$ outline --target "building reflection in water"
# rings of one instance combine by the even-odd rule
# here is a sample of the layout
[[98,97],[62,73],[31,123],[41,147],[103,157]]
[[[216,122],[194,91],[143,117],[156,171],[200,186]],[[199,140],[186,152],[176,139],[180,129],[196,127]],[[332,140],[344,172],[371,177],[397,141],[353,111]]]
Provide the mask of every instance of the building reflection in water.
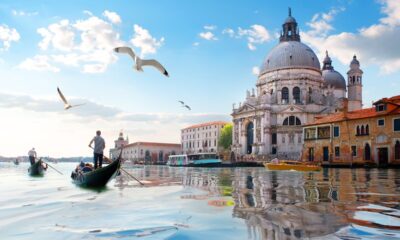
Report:
[[[179,198],[184,199],[206,200],[211,207],[233,206],[233,217],[243,219],[248,231],[248,239],[299,239],[319,237],[326,237],[341,234],[343,238],[343,229],[349,226],[359,226],[385,228],[376,217],[372,219],[360,219],[360,211],[377,213],[384,218],[389,210],[400,221],[399,205],[400,199],[399,191],[400,187],[400,171],[391,169],[386,170],[370,169],[324,169],[319,172],[306,173],[283,171],[268,171],[262,168],[211,169],[203,168],[176,168],[148,166],[148,169],[135,169],[135,176],[156,186],[181,184],[185,188],[202,190],[199,194],[190,190]],[[370,206],[378,206],[385,207],[385,214],[381,208],[374,209]]]

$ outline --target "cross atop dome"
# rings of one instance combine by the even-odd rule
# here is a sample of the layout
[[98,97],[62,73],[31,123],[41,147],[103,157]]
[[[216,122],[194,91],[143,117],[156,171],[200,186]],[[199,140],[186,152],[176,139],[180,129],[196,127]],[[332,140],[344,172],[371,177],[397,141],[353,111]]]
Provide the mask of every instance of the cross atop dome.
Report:
[[280,42],[289,41],[300,41],[299,28],[298,30],[297,23],[294,17],[292,17],[291,9],[289,6],[288,12],[288,16],[282,26],[282,30],[280,38]]

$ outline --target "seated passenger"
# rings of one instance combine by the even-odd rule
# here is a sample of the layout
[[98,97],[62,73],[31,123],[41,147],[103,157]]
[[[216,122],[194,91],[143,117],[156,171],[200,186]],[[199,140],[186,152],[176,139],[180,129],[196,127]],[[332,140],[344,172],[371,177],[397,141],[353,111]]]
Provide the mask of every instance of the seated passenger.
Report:
[[81,171],[85,173],[88,172],[92,171],[93,169],[92,165],[90,163],[86,163],[82,169],[81,167]]

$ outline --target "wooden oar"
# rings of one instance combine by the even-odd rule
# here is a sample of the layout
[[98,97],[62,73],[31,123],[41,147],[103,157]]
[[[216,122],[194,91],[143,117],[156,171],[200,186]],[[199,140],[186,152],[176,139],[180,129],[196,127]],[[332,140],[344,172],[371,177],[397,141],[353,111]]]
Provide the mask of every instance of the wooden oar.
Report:
[[38,159],[45,163],[48,164],[46,165],[50,167],[60,174],[62,175],[64,174],[52,166],[48,163],[42,160],[42,159]]
[[[143,186],[144,184],[128,172],[124,169],[125,168],[120,167],[121,170],[129,176],[138,182]],[[102,157],[110,163],[113,161],[111,160],[105,156]]]
[[[128,172],[123,168],[122,167],[121,165],[120,167],[121,171],[122,171],[135,180],[143,186],[144,186],[144,184]],[[103,158],[110,163],[112,163],[112,160],[111,160],[105,156],[103,154]],[[89,146],[89,147],[93,149],[93,147]]]
[[[60,174],[63,175],[63,173],[58,170],[49,164],[50,163],[45,162],[47,165]],[[43,160],[43,162],[44,162],[44,161]]]

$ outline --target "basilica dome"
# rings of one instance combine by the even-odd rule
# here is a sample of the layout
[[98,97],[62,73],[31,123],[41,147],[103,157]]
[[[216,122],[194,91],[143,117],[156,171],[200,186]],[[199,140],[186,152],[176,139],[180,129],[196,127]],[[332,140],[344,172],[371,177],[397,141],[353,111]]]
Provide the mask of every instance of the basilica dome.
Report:
[[332,65],[332,61],[329,56],[327,51],[326,56],[323,62],[322,74],[325,84],[325,85],[329,85],[337,89],[341,89],[346,90],[346,82],[344,78],[339,72],[335,71]]
[[311,48],[304,44],[299,41],[281,41],[277,46],[272,49],[265,59],[261,67],[261,72],[268,72],[274,70],[282,69],[287,68],[311,68],[320,71],[320,64],[318,58]]

